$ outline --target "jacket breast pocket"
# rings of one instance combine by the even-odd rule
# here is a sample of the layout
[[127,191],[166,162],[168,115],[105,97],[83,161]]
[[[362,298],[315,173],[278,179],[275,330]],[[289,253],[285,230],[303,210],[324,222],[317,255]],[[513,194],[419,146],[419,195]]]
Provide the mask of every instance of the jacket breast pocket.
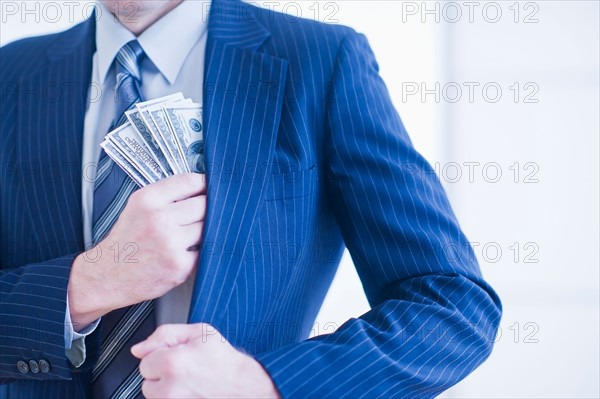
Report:
[[283,173],[276,173],[271,176],[270,182],[265,194],[265,201],[276,201],[303,197],[311,195],[316,191],[318,180],[318,170],[315,164],[307,169],[302,169],[290,170]]

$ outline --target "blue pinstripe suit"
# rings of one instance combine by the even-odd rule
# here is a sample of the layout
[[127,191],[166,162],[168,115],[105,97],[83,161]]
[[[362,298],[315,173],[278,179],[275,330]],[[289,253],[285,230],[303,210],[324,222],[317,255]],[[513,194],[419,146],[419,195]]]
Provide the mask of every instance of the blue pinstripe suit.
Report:
[[[499,298],[482,279],[475,257],[454,216],[443,189],[428,163],[415,151],[389,97],[366,39],[349,28],[296,19],[231,0],[215,0],[211,9],[204,81],[204,104],[208,190],[207,216],[189,321],[212,323],[236,346],[254,355],[267,369],[284,397],[432,397],[462,379],[489,355],[501,312]],[[95,24],[93,18],[63,33],[18,41],[0,49],[1,116],[0,123],[0,257],[0,397],[85,397],[89,395],[89,371],[99,344],[95,334],[87,338],[88,359],[80,369],[71,369],[64,353],[64,319],[66,291],[71,262],[83,249],[81,206],[82,132],[94,45]],[[345,323],[335,333],[305,340],[336,270],[344,245],[348,247],[373,310]],[[46,359],[51,365],[50,373],[20,374],[16,365],[19,360]]]

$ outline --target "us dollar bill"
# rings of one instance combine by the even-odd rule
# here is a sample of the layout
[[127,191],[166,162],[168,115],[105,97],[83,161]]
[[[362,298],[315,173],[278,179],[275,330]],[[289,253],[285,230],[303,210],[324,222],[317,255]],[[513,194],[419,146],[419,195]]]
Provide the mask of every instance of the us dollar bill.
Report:
[[159,104],[167,104],[173,102],[185,101],[183,94],[179,92],[171,95],[158,98],[153,100],[137,103],[135,108],[125,113],[129,121],[138,131],[145,141],[148,148],[150,149],[151,153],[165,175],[169,176],[174,173],[166,157],[167,152],[165,146],[160,145],[162,140],[157,130],[156,126],[149,115],[148,108]]
[[154,105],[156,106],[149,107],[148,110],[151,119],[156,127],[158,135],[160,137],[159,141],[162,142],[162,148],[165,154],[167,160],[174,173],[183,173],[187,172],[186,163],[178,148],[174,135],[169,125],[165,111],[162,105]]
[[193,103],[189,104],[175,103],[163,106],[170,127],[174,135],[175,141],[180,155],[185,161],[185,172],[205,173],[204,147],[203,130],[202,105]]
[[134,109],[126,112],[126,117],[135,128],[139,134],[144,140],[146,145],[149,150],[151,155],[160,168],[162,172],[165,176],[171,176],[173,173],[164,154],[148,128],[141,118],[140,113],[137,109]]
[[100,144],[106,153],[139,187],[143,187],[151,183],[136,169],[136,168],[110,141],[106,140]]
[[149,149],[146,145],[144,140],[138,132],[130,123],[126,123],[114,130],[106,136],[106,139],[119,149],[126,157],[148,181],[155,182],[166,176],[162,171],[159,165],[154,159]]
[[182,93],[177,93],[145,102],[137,103],[135,107],[125,112],[128,122],[110,132],[101,145],[107,154],[141,187],[177,173],[194,172],[201,173],[205,172],[202,106],[194,103],[191,99],[185,99]]

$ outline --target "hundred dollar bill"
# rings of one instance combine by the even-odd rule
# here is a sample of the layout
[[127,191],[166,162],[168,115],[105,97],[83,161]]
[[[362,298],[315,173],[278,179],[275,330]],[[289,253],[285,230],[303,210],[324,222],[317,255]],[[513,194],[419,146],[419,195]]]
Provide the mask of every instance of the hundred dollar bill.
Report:
[[106,137],[107,140],[115,145],[140,172],[148,181],[153,182],[157,181],[166,176],[152,156],[150,151],[144,142],[144,140],[134,127],[130,123],[126,123],[109,133]]
[[143,187],[151,183],[147,179],[142,176],[140,172],[136,170],[136,167],[129,162],[126,158],[112,143],[105,139],[100,145],[105,151],[108,157],[109,156],[138,186]]
[[137,109],[134,109],[126,112],[126,117],[135,128],[141,137],[142,137],[154,160],[158,165],[165,176],[171,176],[173,173],[164,154],[148,128],[141,118],[140,113]]
[[203,129],[202,118],[202,106],[199,104],[185,104],[175,103],[163,106],[170,127],[174,135],[178,150],[180,154],[185,161],[186,172],[205,173]]
[[183,96],[180,92],[174,95],[166,97],[167,100],[160,101],[150,101],[136,104],[136,108],[140,113],[140,117],[151,134],[154,142],[159,149],[163,160],[167,162],[167,167],[171,170],[171,174],[178,173],[178,169],[173,165],[176,165],[175,160],[171,158],[167,145],[160,133],[160,129],[159,127],[151,116],[150,109],[170,102],[178,102],[183,101]]
[[165,154],[166,158],[174,173],[185,173],[187,170],[183,156],[180,154],[174,135],[169,126],[165,111],[162,105],[156,105],[148,108],[151,120],[153,121],[159,136],[160,136],[159,143]]
[[[148,148],[150,149],[151,153],[165,175],[170,176],[173,172],[165,156],[166,154],[159,144],[160,137],[154,123],[151,119],[147,110],[149,107],[160,104],[165,104],[173,102],[184,101],[183,93],[175,93],[175,94],[136,104],[136,108],[126,112],[126,116],[130,122],[138,131],[145,141]],[[143,116],[145,112],[146,117]]]

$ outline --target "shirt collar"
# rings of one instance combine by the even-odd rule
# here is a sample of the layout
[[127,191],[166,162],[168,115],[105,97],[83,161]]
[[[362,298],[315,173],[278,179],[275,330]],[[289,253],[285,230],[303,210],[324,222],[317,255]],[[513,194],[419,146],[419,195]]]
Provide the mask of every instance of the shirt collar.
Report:
[[[200,38],[205,34],[207,29],[210,1],[187,0],[168,13],[142,33],[137,39],[145,53],[170,84],[174,83],[189,53]],[[100,83],[103,84],[114,59],[123,45],[136,38],[134,34],[125,28],[110,12],[102,3],[98,1],[96,37],[97,58]]]

